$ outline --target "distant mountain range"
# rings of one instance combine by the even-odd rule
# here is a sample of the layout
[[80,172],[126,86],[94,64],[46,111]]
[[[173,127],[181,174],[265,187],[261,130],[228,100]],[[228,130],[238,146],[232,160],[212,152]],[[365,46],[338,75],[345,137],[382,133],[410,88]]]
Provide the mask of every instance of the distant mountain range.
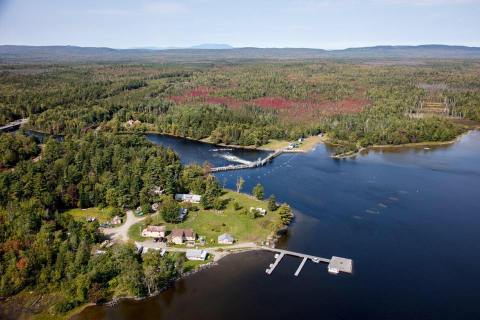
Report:
[[352,48],[340,50],[330,50],[303,48],[258,48],[254,47],[234,48],[226,44],[203,44],[188,48],[157,48],[153,47],[126,49],[116,49],[101,47],[53,46],[30,46],[0,45],[0,62],[55,62],[120,61],[124,62],[143,61],[159,62],[176,61],[198,61],[231,60],[268,59],[285,60],[326,59],[455,59],[480,59],[480,47],[437,45],[403,46],[381,46],[358,48]]
[[163,50],[184,49],[219,49],[217,50],[224,49],[233,49],[234,47],[227,44],[221,44],[210,43],[206,44],[201,44],[188,47],[148,47],[150,46],[144,47],[135,47],[130,49],[138,49],[157,50]]

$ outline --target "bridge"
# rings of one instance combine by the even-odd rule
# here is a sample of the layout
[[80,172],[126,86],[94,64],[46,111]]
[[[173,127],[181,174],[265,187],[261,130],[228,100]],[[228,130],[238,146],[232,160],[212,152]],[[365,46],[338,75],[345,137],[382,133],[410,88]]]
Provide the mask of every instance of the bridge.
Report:
[[0,127],[0,132],[7,132],[17,130],[22,125],[28,122],[28,118],[24,118],[22,119],[21,119],[11,122],[10,123]]
[[284,256],[287,255],[302,258],[302,260],[299,266],[293,275],[297,277],[300,273],[307,260],[311,260],[315,263],[328,263],[328,272],[335,274],[342,272],[347,273],[352,273],[353,269],[353,261],[350,259],[333,256],[331,259],[324,258],[287,250],[273,248],[267,247],[261,247],[261,249],[273,252],[275,252],[275,260],[269,267],[266,271],[267,274],[270,275],[278,265]]
[[266,157],[263,159],[259,159],[259,160],[248,163],[234,165],[232,164],[226,166],[214,167],[209,170],[212,172],[218,172],[244,169],[260,167],[265,165],[275,158],[283,153],[301,153],[304,151],[299,150],[283,148],[284,149],[279,149],[270,154]]

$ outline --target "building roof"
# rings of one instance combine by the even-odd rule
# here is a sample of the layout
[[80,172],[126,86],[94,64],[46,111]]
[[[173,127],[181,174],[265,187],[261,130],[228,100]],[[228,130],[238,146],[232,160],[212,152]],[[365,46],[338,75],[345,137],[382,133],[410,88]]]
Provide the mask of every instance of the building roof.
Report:
[[234,238],[229,234],[225,233],[219,236],[218,237],[218,241],[226,241],[233,242]]
[[164,232],[166,231],[166,227],[162,225],[163,226],[153,226],[149,225],[151,226],[147,226],[146,230],[149,232]]
[[195,234],[192,229],[173,229],[171,233],[171,237],[182,237],[191,238],[195,237]]
[[199,202],[201,200],[201,196],[200,195],[192,194],[175,194],[175,198],[176,200],[185,201],[195,201]]
[[185,237],[195,237],[195,234],[192,229],[184,229],[184,233]]
[[183,229],[173,229],[171,233],[171,234],[172,239],[174,237],[183,237],[184,231],[183,233]]
[[352,273],[352,264],[353,264],[351,259],[344,258],[333,256],[332,257],[329,263],[328,268],[340,272]]
[[198,258],[205,259],[207,255],[207,251],[198,249],[191,249],[186,251],[186,257],[189,258]]

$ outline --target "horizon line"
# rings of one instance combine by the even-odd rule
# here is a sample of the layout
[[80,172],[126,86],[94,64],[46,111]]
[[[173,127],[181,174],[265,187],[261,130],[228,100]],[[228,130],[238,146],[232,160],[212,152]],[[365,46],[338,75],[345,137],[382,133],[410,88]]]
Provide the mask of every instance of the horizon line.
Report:
[[[255,49],[307,49],[316,50],[333,51],[353,49],[388,47],[413,47],[436,46],[454,47],[475,48],[480,48],[480,44],[476,45],[460,44],[431,43],[415,44],[376,44],[360,46],[350,46],[335,48],[330,48],[298,46],[254,46],[250,45],[244,46],[233,46],[227,43],[203,43],[184,46],[157,46],[147,45],[143,46],[121,47],[100,46],[90,45],[62,44],[47,44],[43,45],[21,44],[0,44],[0,46],[36,47],[66,47],[89,48],[101,48],[117,50],[150,50],[154,51],[173,50],[221,50],[244,49],[250,48]],[[229,46],[229,48],[195,48],[203,45],[211,45],[213,46],[218,45]]]

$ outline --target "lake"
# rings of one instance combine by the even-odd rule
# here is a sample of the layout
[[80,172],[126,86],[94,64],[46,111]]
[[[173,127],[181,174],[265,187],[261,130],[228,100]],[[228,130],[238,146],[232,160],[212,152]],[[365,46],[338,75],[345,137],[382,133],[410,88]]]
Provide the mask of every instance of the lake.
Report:
[[[158,296],[141,301],[124,300],[113,307],[101,306],[88,307],[75,319],[293,319],[480,319],[479,299],[480,283],[480,131],[471,131],[453,145],[430,148],[400,148],[389,151],[371,151],[352,159],[336,160],[330,158],[331,149],[319,144],[314,151],[304,154],[283,154],[266,167],[216,174],[224,187],[233,188],[237,177],[242,176],[246,181],[243,191],[249,192],[257,182],[265,186],[266,195],[275,194],[278,201],[289,203],[295,210],[296,218],[287,235],[278,243],[279,247],[328,258],[334,255],[354,259],[354,274],[329,275],[325,264],[307,263],[298,277],[292,276],[301,259],[286,257],[269,277],[264,271],[273,260],[273,253],[253,252],[231,255],[220,261],[218,265],[179,281],[174,286]],[[174,138],[149,135],[150,142],[172,146],[184,161],[202,163],[206,160],[215,164],[223,164],[225,160],[219,153],[233,151],[212,151],[213,146]],[[239,158],[254,159],[264,155],[253,151],[235,150],[233,154]]]

